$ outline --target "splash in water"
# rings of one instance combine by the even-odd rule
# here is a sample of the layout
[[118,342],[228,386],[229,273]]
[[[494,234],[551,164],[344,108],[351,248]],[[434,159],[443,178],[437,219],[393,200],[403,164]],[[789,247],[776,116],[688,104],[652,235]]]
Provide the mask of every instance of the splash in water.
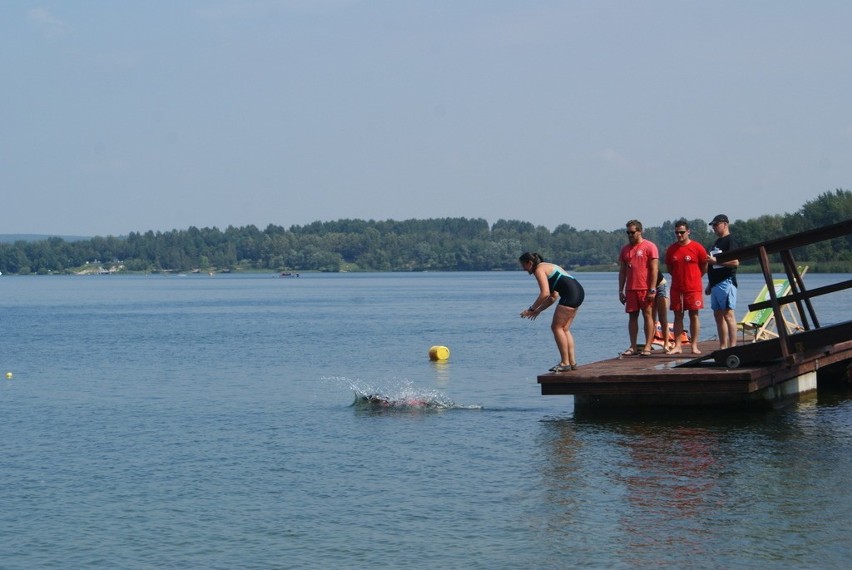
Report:
[[410,408],[414,409],[431,407],[436,408],[453,407],[440,405],[426,398],[414,397],[404,397],[400,398],[376,394],[363,395],[356,393],[354,406],[374,408],[388,408],[401,409]]
[[339,377],[332,379],[348,386],[354,392],[355,398],[352,406],[374,409],[401,409],[421,410],[432,409],[436,410],[462,408],[479,409],[479,406],[459,406],[441,392],[417,387],[410,380],[393,380],[380,387],[360,380],[355,380],[343,377]]

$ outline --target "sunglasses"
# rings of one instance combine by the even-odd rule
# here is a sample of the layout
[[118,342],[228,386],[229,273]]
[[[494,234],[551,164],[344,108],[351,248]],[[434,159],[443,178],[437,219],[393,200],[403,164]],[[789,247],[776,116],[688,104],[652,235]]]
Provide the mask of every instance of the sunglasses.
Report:
[[688,232],[684,230],[682,231],[675,231],[675,234],[680,235],[682,235]]
[[625,232],[629,235],[633,235],[639,232],[637,231],[629,231],[629,230]]

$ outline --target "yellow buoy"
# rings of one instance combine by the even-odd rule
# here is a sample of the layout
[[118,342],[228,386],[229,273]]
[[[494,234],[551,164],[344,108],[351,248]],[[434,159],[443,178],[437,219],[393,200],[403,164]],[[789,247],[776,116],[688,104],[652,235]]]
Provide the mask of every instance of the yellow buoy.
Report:
[[429,350],[429,354],[430,360],[437,361],[447,360],[450,355],[449,349],[445,346],[432,346]]
[[13,377],[13,373],[11,372],[7,372],[6,374],[6,378],[8,379],[12,379]]

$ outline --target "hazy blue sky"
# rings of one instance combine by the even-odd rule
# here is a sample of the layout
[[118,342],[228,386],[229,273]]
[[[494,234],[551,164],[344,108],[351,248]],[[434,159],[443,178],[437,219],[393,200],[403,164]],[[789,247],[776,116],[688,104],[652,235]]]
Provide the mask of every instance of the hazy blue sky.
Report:
[[791,212],[828,190],[852,188],[852,4],[849,0],[758,1],[352,0],[75,0],[44,2],[1,0],[0,5],[0,233],[102,235],[211,226],[290,225],[347,218],[390,219],[457,217],[524,220],[553,229],[563,223],[582,229],[617,229],[632,217],[654,226],[681,216],[708,219],[720,211],[739,219]]

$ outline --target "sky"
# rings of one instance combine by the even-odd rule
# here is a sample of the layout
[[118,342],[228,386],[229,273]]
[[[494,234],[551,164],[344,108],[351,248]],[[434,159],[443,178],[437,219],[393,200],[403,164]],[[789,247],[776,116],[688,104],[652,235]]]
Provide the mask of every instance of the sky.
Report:
[[582,230],[615,230],[634,217],[651,227],[682,217],[708,220],[722,212],[734,220],[795,212],[825,192],[852,188],[852,6],[848,0],[720,0],[716,1],[606,0],[75,0],[39,2],[0,0],[0,234],[110,235],[200,227],[289,226],[342,219],[395,220],[455,217],[520,220],[554,229],[563,223]]

